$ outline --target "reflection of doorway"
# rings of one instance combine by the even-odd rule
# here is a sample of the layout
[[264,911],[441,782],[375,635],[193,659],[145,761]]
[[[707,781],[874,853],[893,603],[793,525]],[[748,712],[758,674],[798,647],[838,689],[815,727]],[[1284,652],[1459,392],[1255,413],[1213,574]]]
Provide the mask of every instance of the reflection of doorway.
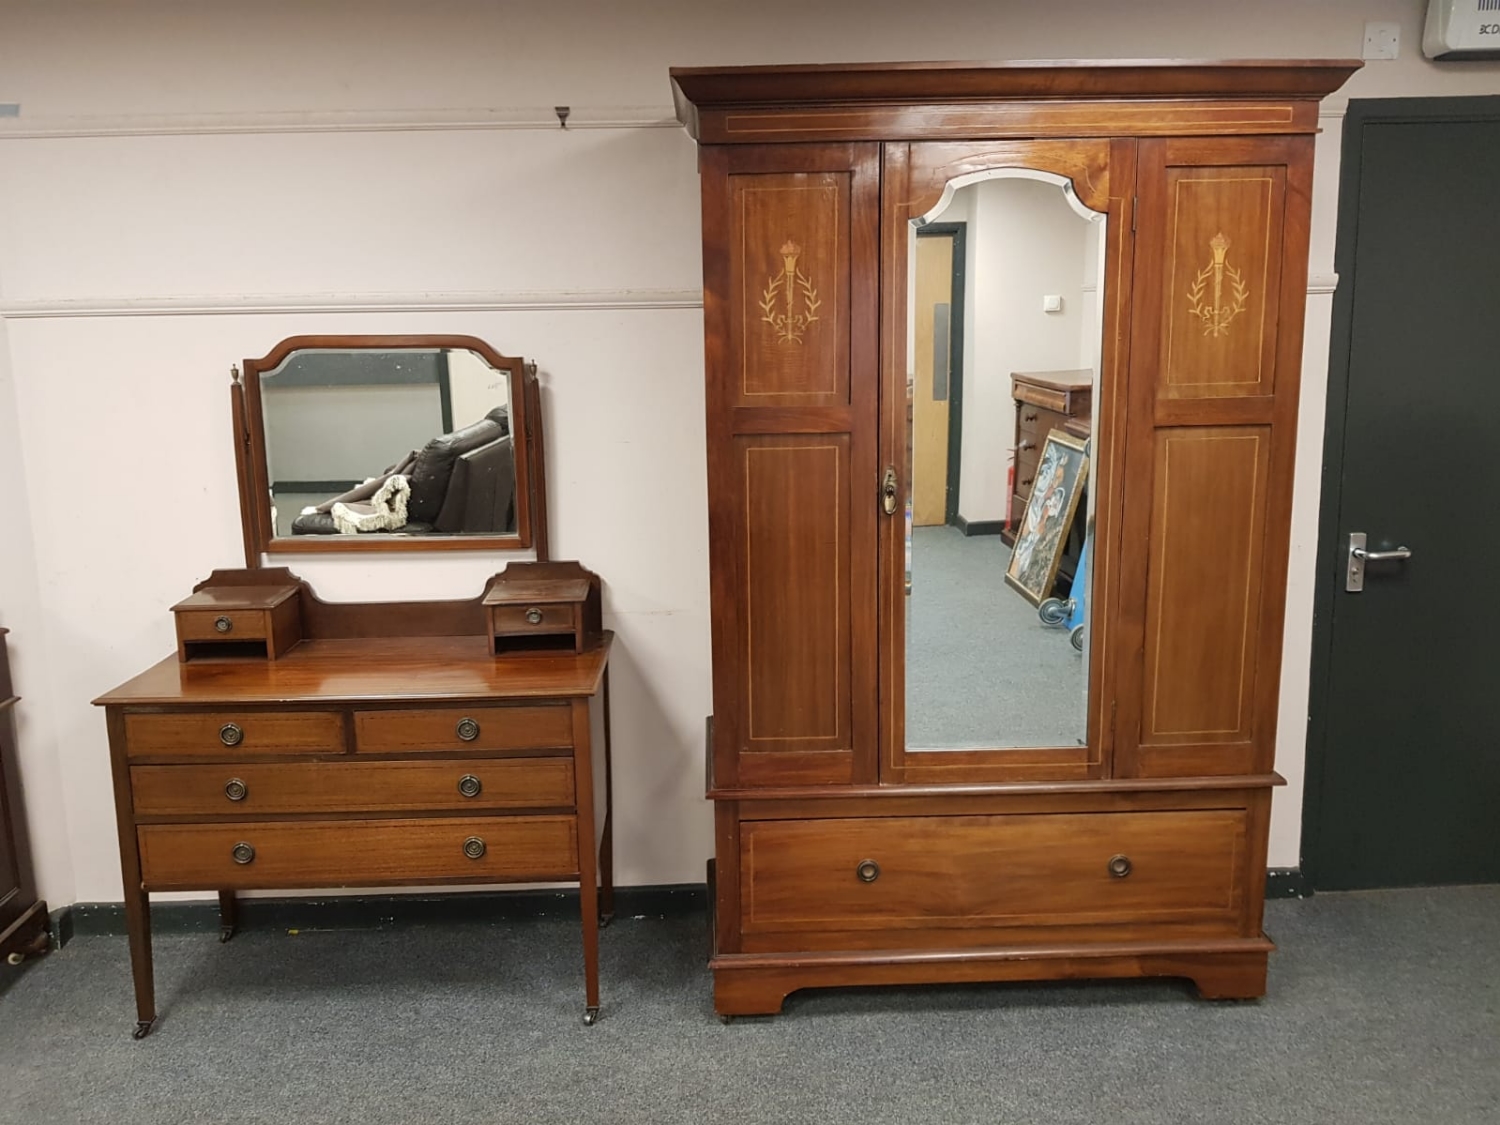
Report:
[[932,223],[918,230],[916,247],[914,348],[912,521],[915,526],[941,525],[955,521],[958,514],[963,366],[963,310],[965,287],[965,223]]

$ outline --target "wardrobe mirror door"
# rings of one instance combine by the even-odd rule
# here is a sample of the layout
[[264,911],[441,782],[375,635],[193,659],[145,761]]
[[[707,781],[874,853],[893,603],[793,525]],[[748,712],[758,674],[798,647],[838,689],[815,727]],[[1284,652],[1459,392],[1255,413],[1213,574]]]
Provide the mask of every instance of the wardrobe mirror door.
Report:
[[1104,216],[1086,209],[1059,178],[1009,173],[958,187],[925,222],[912,223],[908,284],[906,443],[906,745],[911,752],[1085,745],[1094,477],[1091,453],[1098,415]]

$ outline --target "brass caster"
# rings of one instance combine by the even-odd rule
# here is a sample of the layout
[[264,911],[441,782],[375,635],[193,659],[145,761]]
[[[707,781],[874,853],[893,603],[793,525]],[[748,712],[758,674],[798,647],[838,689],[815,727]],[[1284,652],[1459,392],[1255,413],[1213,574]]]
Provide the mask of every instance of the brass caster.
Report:
[[598,1006],[586,1007],[583,1019],[584,1026],[592,1026],[597,1022],[599,1011]]
[[729,1026],[734,1022],[734,1015],[720,1014],[718,1017],[719,1021],[722,1025]]
[[6,959],[7,964],[11,966],[18,966],[24,962],[26,956],[24,952],[15,951],[7,954]]
[[608,912],[599,914],[598,924],[600,929],[607,928],[614,919],[615,916],[613,912]]
[[219,940],[221,944],[229,942],[237,932],[235,926],[222,926],[219,935]]
[[133,1039],[138,1040],[144,1039],[152,1030],[156,1021],[154,1018],[150,1020],[144,1020],[138,1021],[132,1035]]

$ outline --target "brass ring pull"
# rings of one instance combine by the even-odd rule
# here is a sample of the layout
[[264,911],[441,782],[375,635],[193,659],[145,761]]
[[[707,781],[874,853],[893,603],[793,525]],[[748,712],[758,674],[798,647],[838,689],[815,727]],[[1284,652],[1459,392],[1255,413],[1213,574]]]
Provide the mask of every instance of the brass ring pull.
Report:
[[231,747],[239,745],[242,741],[244,736],[243,728],[232,722],[223,725],[218,732],[220,740],[223,745]]
[[255,859],[256,853],[255,848],[247,842],[240,842],[234,845],[231,854],[233,860],[236,864],[245,865],[249,864]]
[[214,622],[214,627],[219,633],[226,634],[232,631],[233,626],[233,622],[231,618],[227,616],[218,616]]
[[531,625],[537,625],[541,623],[543,619],[543,613],[541,609],[536,607],[531,607],[525,611],[525,618]]
[[480,727],[477,721],[466,717],[459,720],[456,726],[456,734],[459,739],[466,742],[474,741],[480,733]]
[[232,778],[224,785],[224,793],[228,800],[235,802],[243,801],[248,793],[248,788],[245,782],[238,778]]
[[457,787],[461,795],[467,798],[477,797],[482,791],[482,783],[476,775],[466,774],[460,778]]
[[1130,875],[1133,869],[1132,861],[1124,854],[1117,854],[1108,861],[1108,871],[1111,876],[1117,878],[1124,878]]
[[862,882],[873,883],[880,875],[880,868],[877,862],[871,859],[865,859],[856,866],[856,875]]
[[1038,414],[1035,412],[1023,415],[1023,420],[1027,422],[1035,422],[1038,418]]
[[463,842],[463,851],[466,857],[472,860],[479,860],[486,854],[487,848],[483,839],[473,835]]

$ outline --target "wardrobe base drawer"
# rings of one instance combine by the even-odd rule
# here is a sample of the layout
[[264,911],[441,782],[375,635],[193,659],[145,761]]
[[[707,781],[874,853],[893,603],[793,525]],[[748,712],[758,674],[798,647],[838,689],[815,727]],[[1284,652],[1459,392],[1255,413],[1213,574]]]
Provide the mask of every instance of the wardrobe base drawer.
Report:
[[1236,933],[1242,923],[1249,814],[1244,808],[1203,810],[744,821],[740,826],[742,931],[746,934],[809,931],[918,930],[1190,922],[1202,932]]
[[131,767],[131,787],[137,816],[236,816],[423,811],[462,811],[466,809],[565,809],[575,804],[574,767],[569,756],[534,758],[469,759],[445,761],[360,761],[269,763],[244,762],[209,765],[155,765]]
[[143,883],[150,890],[197,889],[282,889],[443,882],[490,882],[577,878],[578,844],[573,816],[517,817],[453,818],[151,825],[138,828]]

